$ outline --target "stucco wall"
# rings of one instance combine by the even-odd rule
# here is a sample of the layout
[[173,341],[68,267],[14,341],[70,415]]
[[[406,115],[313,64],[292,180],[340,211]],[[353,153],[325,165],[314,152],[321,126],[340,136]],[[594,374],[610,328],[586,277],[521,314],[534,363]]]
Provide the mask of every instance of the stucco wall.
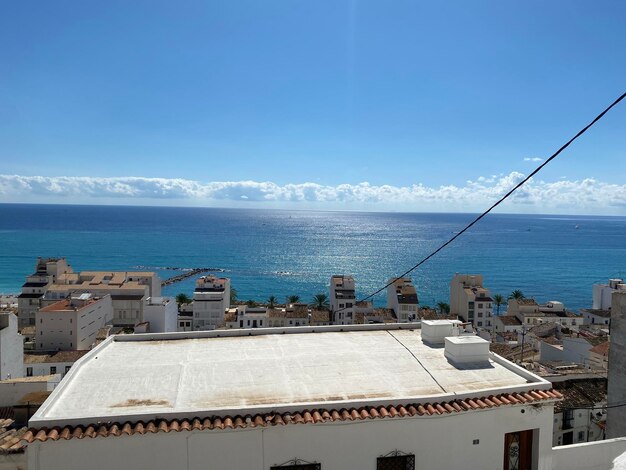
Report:
[[128,436],[36,442],[29,446],[29,469],[36,470],[99,468],[100,464],[112,468],[130,468],[216,470],[245,469],[267,470],[272,466],[297,458],[321,463],[323,469],[351,469],[376,470],[376,458],[395,450],[416,454],[416,469],[501,469],[503,462],[505,433],[529,429],[538,429],[538,470],[551,470],[552,405],[544,405],[539,408],[528,406],[506,407],[439,417],[393,418],[316,425],[304,424],[240,430],[176,432]]
[[623,469],[623,461],[621,466],[614,466],[613,462],[626,452],[626,438],[620,438],[591,443],[579,444],[557,447],[553,448],[553,470],[596,470]]

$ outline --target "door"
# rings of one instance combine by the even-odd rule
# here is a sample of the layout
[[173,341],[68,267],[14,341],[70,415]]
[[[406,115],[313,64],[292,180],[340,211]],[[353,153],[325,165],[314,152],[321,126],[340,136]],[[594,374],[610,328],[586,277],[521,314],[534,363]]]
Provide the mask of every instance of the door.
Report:
[[533,430],[527,430],[505,434],[504,463],[504,470],[531,470],[532,464],[532,454]]

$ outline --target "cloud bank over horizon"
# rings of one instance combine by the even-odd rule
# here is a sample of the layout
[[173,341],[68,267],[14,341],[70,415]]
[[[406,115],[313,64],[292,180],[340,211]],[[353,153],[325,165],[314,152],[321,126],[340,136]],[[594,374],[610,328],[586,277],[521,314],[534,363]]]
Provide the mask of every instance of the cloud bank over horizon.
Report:
[[[326,209],[331,210],[373,210],[474,212],[484,210],[525,177],[524,173],[512,172],[507,175],[481,176],[460,186],[446,185],[432,188],[419,183],[410,186],[372,185],[366,182],[355,184],[323,185],[309,182],[278,185],[272,182],[242,181],[203,182],[177,178],[118,177],[59,177],[0,175],[0,201],[5,202],[66,203],[83,204],[142,204],[230,207]],[[562,179],[552,182],[534,179],[521,188],[502,206],[503,210],[513,212],[626,215],[626,185],[611,184],[589,178],[572,181]]]

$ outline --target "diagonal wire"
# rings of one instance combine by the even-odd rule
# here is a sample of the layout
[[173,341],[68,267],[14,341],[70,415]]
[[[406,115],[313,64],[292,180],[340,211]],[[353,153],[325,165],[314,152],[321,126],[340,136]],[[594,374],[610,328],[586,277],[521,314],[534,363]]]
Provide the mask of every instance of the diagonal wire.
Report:
[[[400,275],[396,277],[379,289],[360,300],[361,302],[370,299],[384,290],[391,285],[397,280],[403,278],[419,267],[449,245],[483,218],[495,208],[503,202],[517,190],[527,182],[553,160],[572,143],[582,135],[605,115],[610,110],[626,97],[626,93],[624,93],[598,115],[586,126],[582,129],[544,162],[490,207],[478,216],[460,231],[412,267]],[[335,311],[339,312],[345,308]]]

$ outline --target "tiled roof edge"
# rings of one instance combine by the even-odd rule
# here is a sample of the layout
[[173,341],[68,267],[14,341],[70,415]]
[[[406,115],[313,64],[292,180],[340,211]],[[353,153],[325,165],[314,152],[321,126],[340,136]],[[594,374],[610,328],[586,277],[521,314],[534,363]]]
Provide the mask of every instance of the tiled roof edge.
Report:
[[532,390],[524,392],[506,393],[475,398],[468,398],[443,402],[416,404],[362,407],[358,408],[326,409],[316,409],[293,412],[271,413],[204,418],[164,420],[151,420],[147,422],[96,424],[35,429],[31,428],[21,439],[25,443],[63,440],[141,434],[160,432],[250,428],[294,424],[316,424],[332,422],[359,421],[370,419],[404,417],[449,415],[462,412],[480,410],[509,405],[519,405],[534,404],[539,402],[560,400],[564,397],[559,391],[551,390]]

